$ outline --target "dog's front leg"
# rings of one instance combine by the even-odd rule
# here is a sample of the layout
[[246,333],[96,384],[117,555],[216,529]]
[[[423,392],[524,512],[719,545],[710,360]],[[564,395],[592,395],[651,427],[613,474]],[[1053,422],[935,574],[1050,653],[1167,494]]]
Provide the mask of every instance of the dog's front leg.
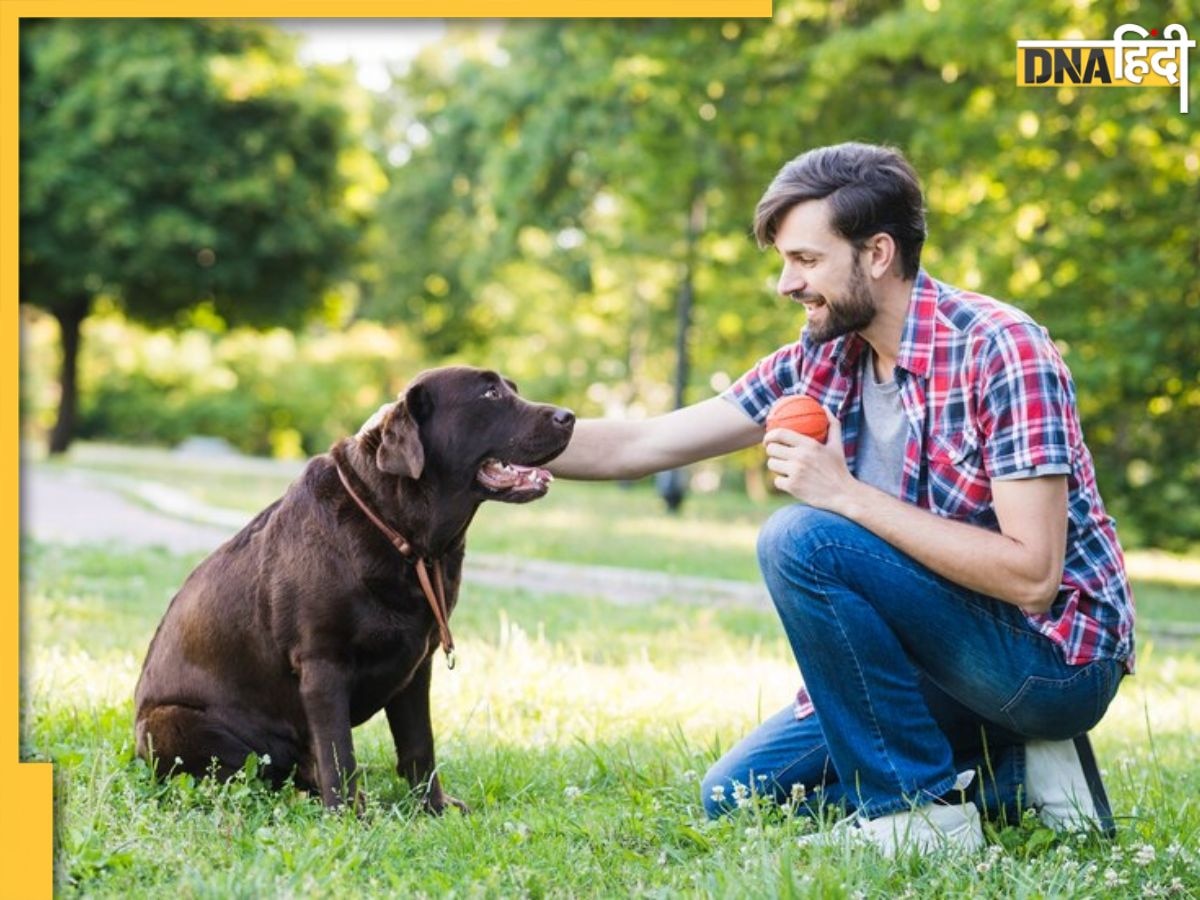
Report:
[[385,707],[386,714],[397,752],[397,773],[407,780],[414,791],[426,790],[421,802],[429,812],[440,814],[448,804],[467,812],[467,805],[443,791],[436,768],[429,700],[432,657],[426,657],[407,686],[393,697]]
[[349,710],[349,686],[345,667],[335,662],[319,658],[308,658],[300,665],[300,690],[317,764],[317,778],[322,800],[326,807],[339,807],[348,799],[361,812],[363,801],[357,790],[357,773],[352,740]]

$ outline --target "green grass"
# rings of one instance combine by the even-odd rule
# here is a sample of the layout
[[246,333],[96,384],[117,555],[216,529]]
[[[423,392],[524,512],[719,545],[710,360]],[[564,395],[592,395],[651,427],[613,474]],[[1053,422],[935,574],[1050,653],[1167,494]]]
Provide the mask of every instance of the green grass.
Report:
[[1136,605],[1139,617],[1153,627],[1165,623],[1179,623],[1194,626],[1200,624],[1200,592],[1196,585],[1178,584],[1142,579],[1134,582]]
[[[64,896],[266,897],[271,896],[912,896],[1195,896],[1200,888],[1200,811],[1194,743],[1200,694],[1200,659],[1192,648],[1142,641],[1140,675],[1125,685],[1095,737],[1123,828],[1115,844],[1058,840],[1029,824],[992,835],[992,849],[982,858],[885,863],[864,851],[802,850],[796,842],[813,824],[759,807],[717,823],[704,821],[698,800],[698,778],[722,750],[790,698],[795,672],[776,623],[765,613],[679,605],[617,606],[599,600],[474,588],[455,616],[460,662],[454,673],[438,667],[434,680],[435,725],[445,785],[473,807],[470,816],[423,817],[396,778],[386,725],[379,717],[355,731],[371,802],[364,818],[326,813],[303,794],[267,791],[251,774],[227,785],[181,778],[156,783],[132,753],[132,687],[160,612],[195,560],[159,552],[30,544],[23,555],[26,677],[23,755],[56,761],[57,891]],[[1179,587],[1163,603],[1197,603],[1200,590]]]

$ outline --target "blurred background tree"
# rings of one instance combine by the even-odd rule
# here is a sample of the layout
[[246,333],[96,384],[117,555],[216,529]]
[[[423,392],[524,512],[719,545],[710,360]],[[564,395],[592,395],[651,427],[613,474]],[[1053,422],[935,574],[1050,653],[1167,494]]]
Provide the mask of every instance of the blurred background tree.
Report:
[[[1043,4],[998,0],[986,7],[933,0],[846,0],[835,5],[779,0],[771,21],[513,22],[498,30],[469,24],[451,29],[371,104],[369,125],[352,124],[341,140],[375,161],[356,163],[378,183],[378,205],[361,205],[360,256],[338,329],[369,319],[386,327],[406,354],[394,367],[403,379],[427,364],[460,361],[503,368],[529,395],[574,406],[583,414],[648,415],[673,406],[679,298],[691,292],[687,401],[707,396],[799,331],[803,316],[773,293],[776,259],[755,247],[748,231],[755,201],[781,164],[808,147],[850,139],[891,143],[903,148],[925,180],[930,230],[924,261],[932,275],[998,297],[1030,311],[1056,337],[1076,378],[1085,429],[1105,496],[1127,543],[1183,546],[1200,540],[1200,364],[1200,234],[1200,130],[1178,112],[1178,89],[1023,89],[1014,82],[1017,39],[1105,38],[1127,20],[1151,27],[1200,21],[1196,0],[1173,0],[1144,13],[1133,0],[1105,7],[1055,0]],[[176,251],[144,217],[87,218],[89,207],[76,205],[64,265],[50,261],[48,283],[87,268],[71,262],[117,226],[151,256]],[[252,423],[290,415],[306,453],[322,449],[338,426],[327,418],[287,410],[246,367],[254,352],[226,364],[241,383],[264,386]],[[328,205],[255,207],[257,228],[238,233],[236,247],[253,245],[264,229],[307,230],[325,213],[344,226],[347,213],[331,194]],[[305,281],[290,275],[264,289],[247,280],[222,283],[223,317],[244,306],[282,323],[296,320],[275,292]],[[191,192],[220,195],[238,182],[222,167],[217,177],[147,140],[144,153],[174,160],[174,178]],[[34,106],[36,75],[22,85],[22,104],[49,141],[68,141],[73,120]],[[357,412],[369,398],[321,395],[322,379],[313,379],[303,402]],[[208,128],[231,153],[258,123],[238,120]],[[137,416],[92,416],[93,435],[122,437],[116,422],[162,418],[154,409]],[[101,366],[88,396],[99,414],[130,392],[100,388]],[[145,316],[114,284],[93,278],[93,286],[139,317]],[[101,162],[85,155],[58,175],[78,181]],[[23,299],[76,295],[23,280]],[[761,476],[761,460],[750,452],[725,465]],[[23,28],[23,55],[56,42]],[[141,30],[108,40],[125,57]],[[247,215],[235,193],[223,208],[227,220]],[[176,290],[147,276],[145,296]],[[38,230],[22,234],[23,260]],[[88,95],[102,108],[108,94]]]
[[356,233],[339,161],[347,143],[340,82],[328,72],[304,70],[295,60],[294,43],[272,28],[229,23],[155,20],[83,21],[23,22],[20,47],[20,206],[22,299],[51,312],[60,326],[62,350],[60,410],[48,444],[51,452],[65,451],[75,433],[77,358],[82,324],[99,296],[109,297],[130,317],[160,326],[179,322],[186,311],[218,323],[295,324],[322,302],[324,289],[344,264]]

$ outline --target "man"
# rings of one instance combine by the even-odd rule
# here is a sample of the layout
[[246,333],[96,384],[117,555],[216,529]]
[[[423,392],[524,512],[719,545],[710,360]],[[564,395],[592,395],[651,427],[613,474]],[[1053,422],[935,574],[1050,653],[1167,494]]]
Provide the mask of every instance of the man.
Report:
[[[551,471],[566,478],[633,478],[743,448],[762,439],[776,486],[802,502],[773,514],[760,535],[758,560],[806,684],[795,703],[766,721],[715,764],[702,783],[705,808],[715,817],[746,791],[847,806],[856,813],[856,832],[890,854],[904,848],[977,847],[983,843],[978,812],[1032,806],[1051,827],[1112,829],[1111,815],[1085,733],[1098,722],[1133,662],[1133,607],[1120,546],[1095,484],[1092,460],[1083,442],[1070,374],[1045,330],[1012,306],[935,281],[919,265],[925,230],[922,193],[914,170],[895,149],[852,143],[805,152],[782,168],[757,206],[754,232],[761,246],[773,246],[783,262],[777,291],[805,307],[806,324],[799,340],[764,358],[721,396],[643,422],[583,420]],[[779,428],[763,435],[762,424],[774,400],[791,393],[809,394],[824,406],[831,427],[825,443]]]

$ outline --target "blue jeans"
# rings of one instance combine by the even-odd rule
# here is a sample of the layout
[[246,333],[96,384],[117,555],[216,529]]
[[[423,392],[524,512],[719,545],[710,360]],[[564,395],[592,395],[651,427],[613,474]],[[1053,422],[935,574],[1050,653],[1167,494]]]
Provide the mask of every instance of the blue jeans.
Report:
[[1066,739],[1089,730],[1101,719],[1121,680],[1124,667],[1113,659],[1068,666],[1056,644],[1031,627],[1017,607],[961,587],[940,577],[857,524],[828,512],[796,504],[778,511],[765,524],[758,543],[759,563],[817,712],[797,721],[791,705],[773,716],[724,755],[708,772],[701,787],[706,812],[713,818],[733,808],[737,783],[784,802],[796,784],[804,785],[811,811],[818,802],[839,805],[875,818],[950,795],[958,772],[973,769],[978,773],[967,794],[987,816],[1017,815],[1024,778],[1024,743],[1031,739]]

